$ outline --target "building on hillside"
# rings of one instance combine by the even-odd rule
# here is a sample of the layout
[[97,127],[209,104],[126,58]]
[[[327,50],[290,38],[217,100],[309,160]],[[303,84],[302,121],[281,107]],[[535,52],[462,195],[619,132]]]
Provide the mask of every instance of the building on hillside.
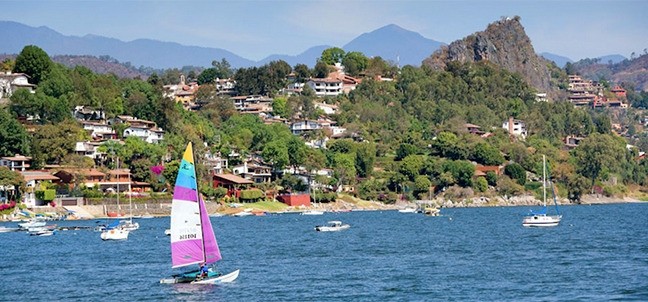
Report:
[[570,136],[566,136],[564,142],[565,142],[565,146],[569,149],[572,149],[577,147],[583,139],[586,139],[584,137]]
[[73,111],[73,115],[77,120],[82,121],[105,121],[106,117],[104,111],[100,109],[96,109],[85,106],[76,106]]
[[117,135],[115,131],[112,126],[106,123],[102,122],[87,121],[83,120],[85,121],[81,121],[82,126],[84,130],[86,130],[93,140],[101,141],[106,140],[113,139],[117,139]]
[[61,180],[59,178],[51,174],[47,171],[29,170],[31,171],[22,171],[20,172],[26,184],[25,187],[25,191],[23,195],[23,202],[28,208],[32,208],[36,206],[43,206],[48,204],[44,201],[36,198],[36,191],[42,190],[40,189],[41,183],[46,182],[57,183]]
[[521,120],[513,119],[513,117],[509,117],[509,119],[505,121],[502,125],[502,128],[506,129],[509,133],[509,134],[519,138],[523,140],[525,139],[527,135],[527,131],[525,122]]
[[4,157],[0,158],[0,165],[8,168],[12,171],[25,171],[30,167],[30,163],[32,159],[31,157],[27,157],[19,154],[15,154],[14,156]]
[[0,72],[0,99],[4,98],[8,98],[12,96],[18,89],[27,89],[29,92],[34,93],[36,89],[36,85],[28,83],[30,78],[27,74],[21,73],[4,72]]
[[157,127],[155,123],[151,121],[145,120],[141,120],[131,116],[124,115],[120,115],[113,119],[109,120],[109,125],[113,125],[117,123],[125,123],[129,125],[123,132],[123,137],[125,138],[131,136],[138,137],[145,141],[149,143],[159,143],[164,137],[164,133],[163,129]]
[[232,96],[236,94],[236,82],[235,80],[230,78],[225,79],[221,79],[217,78],[214,81],[216,89],[217,94],[220,95],[227,95]]
[[334,97],[339,95],[343,93],[343,81],[338,79],[326,78],[310,78],[305,84],[310,87],[315,93],[316,97]]
[[627,93],[625,89],[618,85],[611,89],[611,92],[615,94],[618,98],[625,98],[627,97]]
[[84,142],[76,142],[74,153],[80,155],[88,157],[98,162],[104,160],[105,154],[99,152],[99,148],[102,144],[99,142],[92,142],[88,141]]
[[232,173],[239,176],[252,181],[255,183],[267,183],[271,182],[272,172],[272,167],[263,164],[259,162],[252,160],[248,160],[250,161],[245,161],[241,164],[232,167]]
[[252,181],[236,175],[230,174],[213,174],[212,179],[213,187],[217,188],[221,187],[227,189],[227,196],[232,196],[239,197],[241,189],[246,189],[253,185]]
[[337,105],[322,103],[317,103],[317,102],[313,104],[316,108],[320,109],[327,115],[333,115],[337,113],[338,111],[338,107]]

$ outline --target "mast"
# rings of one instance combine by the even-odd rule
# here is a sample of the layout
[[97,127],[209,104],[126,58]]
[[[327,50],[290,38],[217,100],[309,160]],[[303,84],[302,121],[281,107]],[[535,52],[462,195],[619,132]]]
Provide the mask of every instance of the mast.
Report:
[[129,197],[129,202],[130,220],[131,225],[133,220],[132,205],[132,199],[131,182],[131,178],[130,169],[128,169],[128,177],[129,185],[128,183]]
[[119,175],[119,157],[117,157],[117,176],[118,174],[117,181],[117,215],[119,218],[119,193],[120,195],[119,184],[120,180]]
[[546,157],[547,156],[543,155],[543,204],[546,209]]
[[[205,244],[205,238],[203,230],[202,232],[202,227],[204,223],[203,218],[201,213],[203,209],[201,207],[201,202],[199,190],[199,182],[197,176],[197,167],[195,157],[193,150],[193,146],[191,154],[194,167],[194,178],[196,182],[196,194],[198,205],[200,219],[201,231],[202,235],[201,238],[203,262],[206,262],[207,258]],[[191,142],[188,144],[192,144]]]

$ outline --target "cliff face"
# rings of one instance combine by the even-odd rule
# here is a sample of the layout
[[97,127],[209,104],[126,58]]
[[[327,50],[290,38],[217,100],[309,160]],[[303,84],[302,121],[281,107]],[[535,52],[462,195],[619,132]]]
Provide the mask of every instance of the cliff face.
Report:
[[529,38],[520,22],[520,17],[508,18],[489,24],[485,31],[475,33],[463,39],[442,47],[421,63],[438,70],[444,69],[449,61],[474,62],[486,60],[513,72],[518,72],[532,86],[540,92],[550,92],[550,73],[547,67],[548,61],[536,54]]

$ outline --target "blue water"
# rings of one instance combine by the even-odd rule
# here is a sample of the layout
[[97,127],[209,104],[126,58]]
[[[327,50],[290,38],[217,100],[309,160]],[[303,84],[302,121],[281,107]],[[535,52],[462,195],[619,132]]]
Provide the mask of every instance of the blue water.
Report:
[[[562,206],[564,217],[560,227],[540,229],[521,227],[522,214],[532,208],[514,207],[443,209],[443,217],[427,217],[420,214],[405,214],[394,211],[374,212],[328,213],[322,216],[272,215],[261,217],[220,217],[212,219],[224,259],[218,266],[223,273],[241,268],[241,275],[234,283],[211,286],[158,284],[159,280],[171,275],[169,238],[163,234],[169,223],[169,218],[139,219],[141,227],[124,242],[103,242],[98,233],[89,230],[61,231],[50,237],[36,237],[21,233],[0,233],[0,301],[226,301],[622,301],[648,301],[648,204],[613,204],[615,205]],[[318,233],[312,227],[330,220],[340,220],[351,225],[351,229],[342,232]],[[60,221],[58,225],[95,225],[94,221]]]

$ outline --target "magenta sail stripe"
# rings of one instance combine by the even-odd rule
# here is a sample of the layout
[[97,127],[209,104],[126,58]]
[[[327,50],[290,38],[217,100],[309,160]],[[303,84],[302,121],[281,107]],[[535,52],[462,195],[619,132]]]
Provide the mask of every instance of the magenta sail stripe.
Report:
[[201,216],[201,220],[203,236],[205,253],[205,261],[208,263],[213,263],[222,259],[221,255],[212,226],[204,201],[200,197],[199,204]]
[[197,194],[196,190],[191,189],[180,186],[176,186],[174,190],[173,197],[173,199],[178,200],[193,201],[197,201]]
[[200,239],[196,239],[194,240],[187,240],[178,242],[174,242],[171,244],[172,254],[172,267],[176,267],[188,265],[201,262],[202,261],[202,243]]

